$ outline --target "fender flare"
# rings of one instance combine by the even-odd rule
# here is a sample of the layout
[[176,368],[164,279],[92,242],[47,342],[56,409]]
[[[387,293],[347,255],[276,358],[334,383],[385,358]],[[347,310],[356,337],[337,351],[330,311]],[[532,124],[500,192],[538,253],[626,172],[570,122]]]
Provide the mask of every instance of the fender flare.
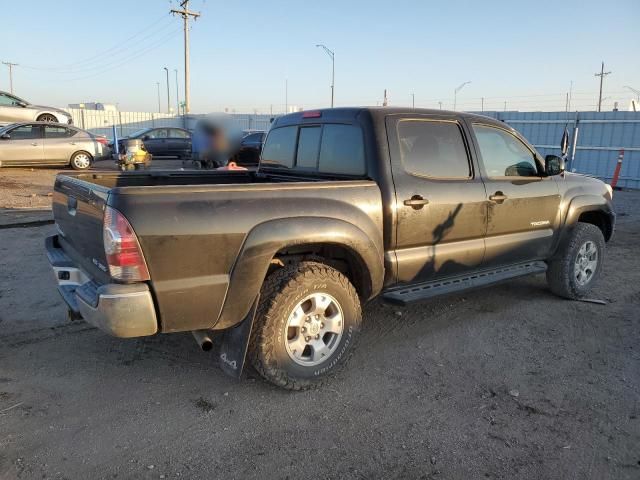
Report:
[[367,299],[373,297],[381,290],[384,274],[383,255],[381,241],[378,245],[357,226],[340,219],[321,217],[294,217],[267,221],[254,227],[247,236],[230,273],[229,285],[222,310],[215,325],[215,330],[226,329],[234,326],[247,316],[252,304],[259,293],[272,259],[280,249],[298,245],[313,244],[332,244],[346,248],[356,255],[369,280],[369,285]]
[[566,214],[560,230],[560,234],[557,241],[555,250],[556,254],[563,249],[561,249],[569,237],[572,230],[578,222],[579,218],[583,213],[590,212],[596,212],[601,213],[607,217],[611,223],[612,230],[615,220],[615,215],[609,201],[602,196],[586,194],[574,197],[569,203],[566,210]]

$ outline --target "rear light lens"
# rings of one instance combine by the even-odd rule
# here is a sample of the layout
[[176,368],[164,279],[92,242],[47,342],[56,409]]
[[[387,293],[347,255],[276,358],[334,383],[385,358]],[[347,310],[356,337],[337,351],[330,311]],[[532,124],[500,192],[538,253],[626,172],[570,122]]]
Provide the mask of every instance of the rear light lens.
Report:
[[110,274],[113,278],[124,281],[145,281],[150,279],[147,267],[136,235],[128,221],[119,211],[107,206],[105,210],[103,229],[103,242]]
[[103,145],[106,146],[109,144],[109,140],[107,138],[103,137],[96,137],[96,140]]

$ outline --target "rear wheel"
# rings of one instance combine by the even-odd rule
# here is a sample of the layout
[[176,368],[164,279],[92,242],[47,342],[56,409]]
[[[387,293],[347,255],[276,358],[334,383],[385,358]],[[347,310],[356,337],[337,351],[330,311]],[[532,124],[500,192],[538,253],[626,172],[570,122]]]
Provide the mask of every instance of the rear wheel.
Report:
[[547,280],[552,292],[560,296],[571,299],[578,299],[589,293],[601,273],[604,261],[605,247],[604,236],[599,228],[591,224],[579,222],[574,228],[559,257],[549,262],[549,267],[547,271]]
[[58,120],[54,115],[50,114],[43,114],[37,117],[37,121],[46,122],[58,122]]
[[252,335],[249,357],[255,369],[268,381],[287,389],[302,390],[318,385],[330,374],[334,373],[347,361],[361,323],[361,307],[356,291],[346,276],[329,266],[315,262],[302,262],[278,270],[269,276],[263,286]]
[[90,154],[84,151],[80,151],[73,154],[71,158],[70,163],[73,169],[78,170],[84,170],[90,167],[92,162],[92,158]]

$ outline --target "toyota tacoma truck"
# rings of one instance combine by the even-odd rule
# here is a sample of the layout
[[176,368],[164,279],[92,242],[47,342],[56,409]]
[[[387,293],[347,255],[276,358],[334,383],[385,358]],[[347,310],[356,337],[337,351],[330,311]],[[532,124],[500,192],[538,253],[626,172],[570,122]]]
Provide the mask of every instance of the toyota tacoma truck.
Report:
[[55,182],[53,209],[57,234],[46,239],[46,251],[71,316],[84,319],[117,338],[190,331],[203,349],[209,349],[216,334],[218,362],[225,372],[240,377],[246,358],[265,379],[283,388],[304,389],[318,384],[346,363],[362,322],[362,305],[378,296],[399,305],[545,272],[551,292],[572,300],[586,295],[602,273],[606,243],[613,235],[615,217],[610,186],[597,179],[564,171],[563,157],[548,155],[545,159],[515,130],[501,122],[483,116],[435,110],[384,108],[338,108],[288,114],[274,121],[266,139],[257,171],[194,171],[94,172],[58,174]]

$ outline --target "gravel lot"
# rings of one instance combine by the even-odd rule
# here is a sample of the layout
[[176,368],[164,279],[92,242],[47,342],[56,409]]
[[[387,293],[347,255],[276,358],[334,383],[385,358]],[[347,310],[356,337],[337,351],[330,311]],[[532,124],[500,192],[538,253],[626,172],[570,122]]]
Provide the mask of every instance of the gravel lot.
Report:
[[[348,367],[321,390],[297,393],[278,390],[249,374],[239,383],[223,375],[210,355],[199,351],[189,333],[128,340],[113,339],[83,322],[68,322],[43,250],[43,238],[54,230],[51,225],[0,230],[0,478],[295,478],[574,479],[640,479],[640,223],[640,192],[615,192],[619,220],[616,235],[609,247],[606,270],[592,297],[607,301],[607,306],[557,299],[547,290],[543,276],[522,279],[489,289],[451,296],[402,309],[374,302],[365,308],[364,334]],[[33,178],[52,177],[54,170],[34,174]],[[18,181],[2,170],[0,181]]]

